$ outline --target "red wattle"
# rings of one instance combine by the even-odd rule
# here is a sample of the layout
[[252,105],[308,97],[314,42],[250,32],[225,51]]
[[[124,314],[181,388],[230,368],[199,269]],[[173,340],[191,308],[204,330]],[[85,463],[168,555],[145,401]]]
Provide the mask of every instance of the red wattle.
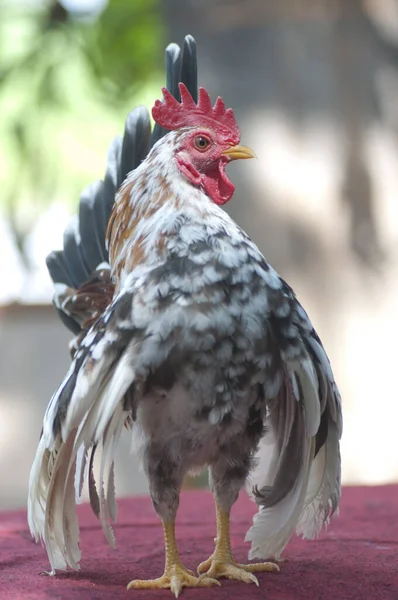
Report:
[[210,168],[207,168],[203,173],[199,173],[192,163],[179,154],[176,158],[180,172],[193,184],[202,187],[207,195],[218,205],[222,205],[230,200],[235,190],[235,187],[227,176],[225,171],[226,163],[221,159]]
[[202,185],[207,194],[217,205],[222,205],[230,200],[235,190],[235,187],[226,174],[225,169],[226,164],[220,160],[217,166],[214,170],[206,172],[202,177]]

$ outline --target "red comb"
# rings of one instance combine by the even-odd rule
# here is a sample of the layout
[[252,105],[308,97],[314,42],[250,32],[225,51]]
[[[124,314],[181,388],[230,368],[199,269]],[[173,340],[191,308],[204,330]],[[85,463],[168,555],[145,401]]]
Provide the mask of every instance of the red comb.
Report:
[[208,92],[202,87],[199,88],[199,99],[198,104],[195,103],[187,88],[183,83],[179,83],[179,87],[181,96],[181,103],[176,100],[173,96],[166,88],[162,88],[163,96],[163,102],[157,99],[152,109],[152,115],[155,121],[162,127],[169,130],[175,130],[183,127],[192,126],[208,126],[215,130],[227,140],[234,144],[239,143],[240,137],[240,132],[235,120],[234,114],[232,109],[226,109],[222,98],[218,97],[213,108]]

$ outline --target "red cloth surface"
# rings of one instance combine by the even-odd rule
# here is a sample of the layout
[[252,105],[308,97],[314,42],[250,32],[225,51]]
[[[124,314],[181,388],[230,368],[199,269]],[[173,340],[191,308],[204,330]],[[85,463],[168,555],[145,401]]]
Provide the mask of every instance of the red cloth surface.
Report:
[[[328,530],[317,541],[306,541],[294,537],[285,551],[286,562],[281,565],[281,573],[259,573],[260,587],[222,579],[222,587],[195,589],[184,588],[181,597],[188,599],[250,600],[262,598],[272,600],[398,600],[398,486],[379,487],[353,487],[344,489],[340,516],[334,519]],[[44,549],[31,540],[24,511],[0,514],[0,600],[52,599],[61,600],[77,599],[86,600],[118,599],[157,600],[174,598],[169,590],[127,591],[125,586],[132,578],[152,578],[162,575],[164,563],[162,528],[148,497],[120,500],[118,521],[115,527],[118,549],[112,550],[107,544],[98,523],[87,505],[79,506],[82,558],[80,572],[57,575],[53,578],[38,575],[40,571],[49,567]],[[177,537],[181,554],[186,566],[193,569],[212,553],[215,530],[215,516],[211,494],[206,491],[189,491],[182,494],[177,526]],[[253,504],[243,493],[233,509],[231,524],[231,537],[236,560],[244,562],[247,558],[248,545],[243,541],[255,509]]]

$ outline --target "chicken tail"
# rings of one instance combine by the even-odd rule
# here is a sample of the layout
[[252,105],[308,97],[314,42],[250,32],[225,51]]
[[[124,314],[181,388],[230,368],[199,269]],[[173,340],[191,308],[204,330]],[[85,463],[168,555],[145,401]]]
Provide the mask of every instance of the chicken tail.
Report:
[[[137,168],[146,157],[155,143],[168,132],[156,124],[151,132],[150,118],[147,109],[141,106],[136,108],[127,115],[123,138],[119,136],[114,139],[109,148],[105,175],[103,180],[95,182],[86,187],[81,196],[79,204],[79,214],[73,218],[64,233],[63,250],[54,251],[49,254],[46,261],[51,278],[56,285],[54,297],[54,304],[62,321],[77,337],[74,341],[72,351],[80,344],[80,334],[86,332],[87,328],[112,299],[113,293],[113,286],[109,280],[104,286],[104,275],[109,279],[109,256],[106,244],[106,232],[110,216],[112,212],[117,191],[130,172]],[[196,102],[198,93],[196,43],[192,35],[186,35],[182,49],[175,42],[168,45],[165,52],[166,64],[166,87],[176,99],[180,100],[179,82],[183,82]]]
[[256,466],[251,476],[249,492],[259,506],[259,512],[255,515],[252,526],[245,537],[252,543],[249,558],[279,558],[294,531],[305,538],[318,537],[323,525],[327,525],[332,515],[337,512],[340,498],[340,460],[339,441],[341,434],[341,418],[340,399],[327,358],[318,338],[313,337],[306,344],[307,357],[286,371],[280,394],[270,402],[266,426],[266,433],[260,443]]
[[[129,400],[134,380],[134,372],[120,345],[117,332],[99,332],[94,329],[86,336],[66,377],[52,399],[45,415],[42,434],[30,474],[28,505],[28,523],[33,536],[45,544],[52,570],[79,569],[79,528],[76,513],[76,499],[80,499],[84,481],[88,479],[90,503],[94,513],[99,519],[108,542],[114,547],[115,539],[109,520],[115,521],[117,512],[115,494],[113,461],[116,447],[125,423],[131,419],[132,405]],[[99,448],[101,453],[98,490],[95,481],[93,469],[94,455]]]

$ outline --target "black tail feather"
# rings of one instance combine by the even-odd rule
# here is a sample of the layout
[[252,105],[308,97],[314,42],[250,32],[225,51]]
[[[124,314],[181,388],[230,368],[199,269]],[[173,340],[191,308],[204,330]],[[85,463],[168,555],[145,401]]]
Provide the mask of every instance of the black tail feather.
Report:
[[107,255],[105,252],[104,239],[102,235],[103,231],[106,226],[106,219],[101,210],[101,206],[103,202],[104,186],[103,181],[96,181],[85,188],[81,196],[79,207],[79,216],[81,244],[82,252],[89,271],[87,279],[100,263],[107,260]]
[[[78,218],[65,230],[63,250],[51,253],[47,258],[47,266],[52,280],[77,289],[88,280],[98,265],[109,260],[105,242],[106,230],[117,190],[128,174],[144,160],[150,149],[167,131],[156,125],[152,133],[148,111],[141,107],[135,109],[127,116],[123,138],[117,137],[113,140],[108,152],[106,173],[103,181],[97,181],[85,188],[80,198]],[[180,101],[178,85],[180,81],[186,85],[193,98],[197,101],[197,68],[196,45],[194,38],[188,34],[185,39],[182,53],[179,45],[171,44],[166,48],[166,84],[169,91]],[[74,334],[80,332],[80,325],[67,315],[61,315],[62,309],[58,311],[63,322]]]

